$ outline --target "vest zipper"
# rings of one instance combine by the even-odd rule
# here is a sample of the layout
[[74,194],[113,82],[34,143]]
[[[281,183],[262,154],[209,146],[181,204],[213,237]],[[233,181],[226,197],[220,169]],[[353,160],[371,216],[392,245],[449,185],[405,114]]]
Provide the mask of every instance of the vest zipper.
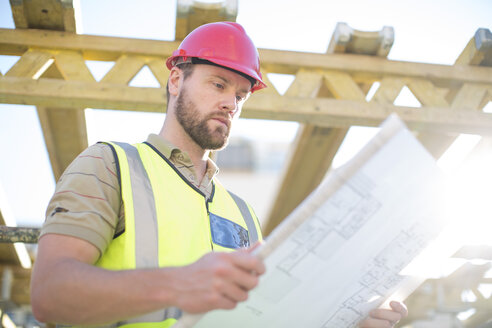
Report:
[[206,209],[209,228],[209,234],[211,250],[214,251],[214,249],[212,237],[212,233],[210,223],[210,215],[209,206],[209,202],[206,198],[205,200]]

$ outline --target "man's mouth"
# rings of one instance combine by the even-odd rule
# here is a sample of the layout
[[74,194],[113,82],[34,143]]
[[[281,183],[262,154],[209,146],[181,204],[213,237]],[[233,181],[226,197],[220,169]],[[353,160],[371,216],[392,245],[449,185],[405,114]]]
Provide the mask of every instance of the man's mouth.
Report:
[[230,126],[230,122],[227,118],[219,117],[214,117],[211,119],[219,122],[226,126],[228,129]]

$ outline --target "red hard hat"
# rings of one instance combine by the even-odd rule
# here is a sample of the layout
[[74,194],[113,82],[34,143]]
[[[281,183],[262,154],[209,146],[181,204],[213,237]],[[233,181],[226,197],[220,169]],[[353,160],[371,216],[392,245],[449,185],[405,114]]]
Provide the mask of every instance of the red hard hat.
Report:
[[251,40],[247,35],[244,29],[240,24],[232,22],[217,22],[203,25],[197,28],[187,35],[180,45],[167,60],[166,64],[169,69],[176,65],[177,59],[181,57],[185,62],[187,58],[198,58],[209,61],[220,66],[234,70],[244,74],[250,77],[256,81],[252,87],[251,92],[261,89],[266,87],[261,75],[260,70],[259,53]]

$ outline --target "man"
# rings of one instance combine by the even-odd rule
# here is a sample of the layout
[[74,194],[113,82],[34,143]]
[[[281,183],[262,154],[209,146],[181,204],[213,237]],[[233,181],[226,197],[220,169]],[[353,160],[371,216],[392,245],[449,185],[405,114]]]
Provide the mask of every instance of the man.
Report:
[[[230,309],[246,299],[249,291],[258,284],[258,276],[265,272],[264,264],[250,252],[261,237],[259,225],[250,207],[238,197],[226,191],[215,179],[217,168],[208,156],[210,150],[224,148],[227,142],[233,118],[239,116],[242,106],[251,93],[265,87],[260,74],[258,52],[240,24],[227,22],[207,24],[191,32],[167,61],[170,72],[168,83],[168,108],[166,118],[159,135],[150,134],[147,142],[133,146],[119,143],[101,143],[91,146],[76,158],[63,174],[47,209],[47,216],[38,245],[38,254],[32,277],[31,301],[34,314],[39,321],[75,325],[105,325],[114,326],[154,322],[158,327],[170,327],[183,312],[198,313],[218,309]],[[405,307],[395,302],[392,310],[376,310],[360,327],[389,327],[407,313]]]

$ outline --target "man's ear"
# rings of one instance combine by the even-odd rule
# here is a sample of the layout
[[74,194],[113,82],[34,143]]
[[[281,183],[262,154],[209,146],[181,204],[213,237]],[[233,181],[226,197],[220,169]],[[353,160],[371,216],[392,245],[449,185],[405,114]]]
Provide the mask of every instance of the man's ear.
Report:
[[179,87],[181,82],[182,73],[183,73],[179,68],[175,67],[173,67],[170,72],[168,83],[169,94],[175,96],[177,96],[179,91]]

